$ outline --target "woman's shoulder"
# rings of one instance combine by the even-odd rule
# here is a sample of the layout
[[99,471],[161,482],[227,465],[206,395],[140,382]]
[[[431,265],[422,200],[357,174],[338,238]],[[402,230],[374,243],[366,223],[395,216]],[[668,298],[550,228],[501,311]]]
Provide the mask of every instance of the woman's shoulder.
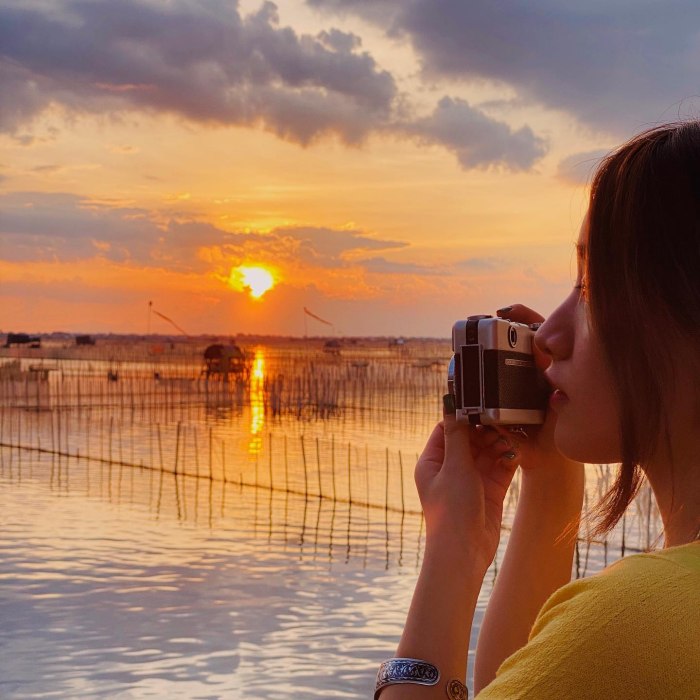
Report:
[[700,541],[688,544],[626,556],[610,565],[599,573],[580,581],[582,588],[590,587],[594,591],[606,591],[622,593],[626,590],[659,586],[666,588],[670,581],[693,583],[697,585],[700,574]]
[[700,575],[700,541],[695,541],[691,543],[628,556],[619,560],[606,569],[602,573],[616,572],[621,574],[633,571],[645,571],[652,575],[670,569],[681,575],[685,572],[691,575]]
[[686,545],[624,557],[597,574],[574,581],[555,592],[544,605],[533,628],[533,633],[552,616],[572,611],[579,619],[593,616],[598,624],[606,620],[602,613],[606,611],[620,620],[634,620],[636,616],[643,616],[647,628],[652,623],[652,619],[679,614],[687,614],[687,607],[692,605],[696,612],[700,608],[697,603],[700,592],[700,541]]
[[700,655],[700,543],[696,545],[628,556],[595,575],[575,581],[561,588],[545,603],[532,629],[528,643],[503,663],[494,682],[478,695],[480,699],[531,699],[610,698],[662,697],[675,700],[700,699],[700,678],[697,673],[697,659]]

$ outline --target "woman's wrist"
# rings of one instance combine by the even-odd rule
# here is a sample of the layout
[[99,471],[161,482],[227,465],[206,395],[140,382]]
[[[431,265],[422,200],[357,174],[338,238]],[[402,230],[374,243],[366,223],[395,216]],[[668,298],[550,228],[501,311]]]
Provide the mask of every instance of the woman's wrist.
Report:
[[445,567],[445,570],[453,571],[458,574],[470,579],[480,577],[480,583],[494,556],[488,552],[468,535],[458,535],[451,531],[450,532],[427,534],[423,560],[423,566],[431,565],[436,568]]
[[485,570],[479,557],[469,551],[455,551],[437,542],[427,543],[421,568],[405,628],[397,650],[397,656],[428,659],[439,664],[442,671],[450,670],[452,677],[460,677],[466,665],[473,614],[484,577]]

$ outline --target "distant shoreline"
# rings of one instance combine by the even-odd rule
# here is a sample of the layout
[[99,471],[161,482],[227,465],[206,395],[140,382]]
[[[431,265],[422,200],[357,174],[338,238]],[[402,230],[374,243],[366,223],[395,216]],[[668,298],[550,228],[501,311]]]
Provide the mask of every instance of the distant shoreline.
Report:
[[72,332],[66,331],[55,331],[49,332],[29,331],[23,330],[0,331],[0,344],[3,344],[8,333],[25,333],[32,336],[39,336],[43,341],[60,342],[75,342],[76,336],[89,335],[98,341],[109,342],[158,342],[191,343],[213,342],[218,340],[239,341],[243,343],[292,343],[310,341],[321,341],[334,340],[345,341],[351,344],[362,343],[388,342],[392,340],[402,339],[407,342],[438,342],[449,341],[449,337],[388,335],[370,336],[338,335],[317,335],[299,336],[264,334],[249,334],[245,333],[231,334],[217,334],[213,333],[183,336],[176,334],[162,334],[92,333],[81,331]]

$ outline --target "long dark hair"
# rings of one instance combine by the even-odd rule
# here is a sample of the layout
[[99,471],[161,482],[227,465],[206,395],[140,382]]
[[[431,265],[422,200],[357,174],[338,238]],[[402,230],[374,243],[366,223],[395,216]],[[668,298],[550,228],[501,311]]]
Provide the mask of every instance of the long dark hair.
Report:
[[[662,440],[669,440],[668,412],[670,387],[679,376],[677,348],[700,344],[700,120],[658,126],[637,135],[603,160],[594,177],[591,190],[588,252],[585,270],[592,322],[597,331],[614,378],[619,407],[622,462],[615,482],[598,506],[596,534],[608,532],[619,520],[640,487],[643,474],[640,466],[648,461]],[[688,368],[690,381],[697,381],[698,367]]]

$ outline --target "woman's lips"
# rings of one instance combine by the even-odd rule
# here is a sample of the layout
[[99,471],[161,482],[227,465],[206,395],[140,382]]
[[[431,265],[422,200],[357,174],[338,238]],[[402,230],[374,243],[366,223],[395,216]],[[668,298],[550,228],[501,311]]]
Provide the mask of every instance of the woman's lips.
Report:
[[554,389],[550,395],[549,399],[549,403],[551,407],[555,410],[560,407],[569,402],[569,398],[563,391],[559,389]]

